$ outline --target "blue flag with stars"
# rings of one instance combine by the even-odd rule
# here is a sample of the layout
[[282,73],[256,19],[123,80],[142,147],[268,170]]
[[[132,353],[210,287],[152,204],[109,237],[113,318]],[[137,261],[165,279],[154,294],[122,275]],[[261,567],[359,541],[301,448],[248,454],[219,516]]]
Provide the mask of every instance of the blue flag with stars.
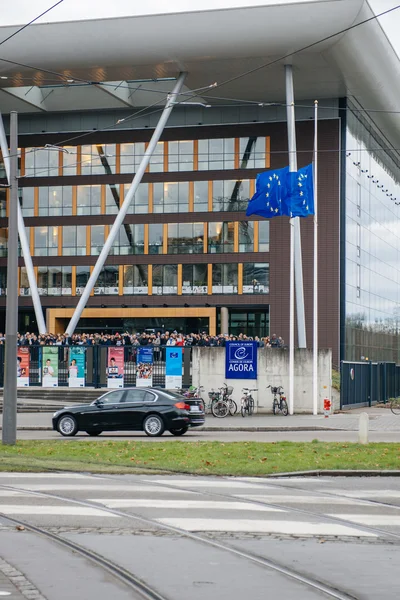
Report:
[[282,213],[290,217],[306,217],[314,214],[314,196],[313,173],[313,165],[309,164],[295,172],[291,172],[287,174],[285,190],[285,196],[282,200]]
[[267,218],[271,218],[279,216],[300,217],[304,217],[315,214],[314,213],[313,167],[311,163],[295,172],[289,172],[289,167],[277,170],[264,172],[257,176],[256,185],[256,192],[250,201],[246,212],[246,216],[257,215]]
[[268,218],[270,218],[283,215],[282,210],[282,200],[285,196],[286,179],[290,169],[286,167],[282,169],[268,171],[258,175],[256,181],[256,192],[250,201],[246,212],[246,216],[250,216],[254,214]]

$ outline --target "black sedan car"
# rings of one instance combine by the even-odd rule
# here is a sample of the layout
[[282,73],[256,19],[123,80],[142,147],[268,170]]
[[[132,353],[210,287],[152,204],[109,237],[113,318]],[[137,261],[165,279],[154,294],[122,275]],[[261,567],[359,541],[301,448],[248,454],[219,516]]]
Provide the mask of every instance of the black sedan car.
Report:
[[107,392],[90,404],[67,407],[54,413],[52,421],[53,429],[65,436],[73,436],[80,431],[84,431],[94,437],[105,431],[143,431],[149,436],[161,436],[166,429],[174,435],[179,436],[185,434],[189,428],[203,425],[205,421],[204,404],[200,398],[187,398],[172,391],[150,388],[126,388]]

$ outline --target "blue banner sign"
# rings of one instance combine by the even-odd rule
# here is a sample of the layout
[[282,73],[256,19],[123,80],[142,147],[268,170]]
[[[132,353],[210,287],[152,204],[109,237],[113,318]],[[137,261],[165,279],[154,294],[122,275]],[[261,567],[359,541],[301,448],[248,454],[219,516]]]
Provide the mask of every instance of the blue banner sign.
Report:
[[171,346],[173,347],[166,346],[166,388],[169,389],[182,388],[182,347]]
[[137,352],[136,382],[136,387],[152,387],[153,373],[153,347],[140,347],[139,345]]
[[257,342],[237,341],[239,342],[226,342],[226,353],[225,376],[226,379],[257,379]]
[[68,381],[69,387],[85,387],[85,362],[86,348],[82,348],[78,346],[72,346],[69,351]]

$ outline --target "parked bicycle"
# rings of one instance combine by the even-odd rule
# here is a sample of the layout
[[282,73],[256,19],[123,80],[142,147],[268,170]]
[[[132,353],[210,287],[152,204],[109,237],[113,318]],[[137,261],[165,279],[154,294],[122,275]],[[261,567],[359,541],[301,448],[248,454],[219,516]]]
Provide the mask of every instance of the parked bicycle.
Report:
[[393,398],[391,401],[390,406],[391,412],[395,415],[400,415],[400,398]]
[[228,403],[229,411],[230,415],[235,415],[237,411],[237,405],[236,403],[231,397],[234,388],[232,386],[228,386],[225,382],[222,388],[220,388],[222,395],[223,400],[224,400]]
[[251,388],[253,389],[246,388],[242,388],[243,394],[241,401],[241,413],[242,417],[246,417],[246,412],[249,416],[253,415],[255,403],[253,398],[251,392],[257,391],[257,388]]
[[221,418],[226,417],[229,413],[229,406],[227,401],[223,399],[221,390],[216,390],[212,389],[208,394],[209,400],[208,404],[205,404],[205,411],[212,413],[214,417]]
[[274,387],[270,385],[266,389],[270,388],[271,392],[274,396],[273,401],[273,415],[280,413],[284,416],[288,416],[288,407],[285,394],[284,396],[283,386]]

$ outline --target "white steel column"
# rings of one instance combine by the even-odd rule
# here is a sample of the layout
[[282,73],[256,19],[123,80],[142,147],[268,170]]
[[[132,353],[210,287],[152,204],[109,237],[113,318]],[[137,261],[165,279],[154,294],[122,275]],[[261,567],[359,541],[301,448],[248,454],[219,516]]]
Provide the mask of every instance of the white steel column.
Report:
[[[297,331],[298,329],[298,346],[301,348],[307,348],[306,339],[303,276],[301,240],[300,221],[299,217],[293,218],[294,230],[294,261],[295,279],[296,301]],[[286,86],[287,124],[288,132],[289,170],[292,172],[297,171],[297,158],[295,120],[294,93],[292,65],[285,65]]]
[[318,186],[318,101],[315,101],[315,105],[314,118],[315,122],[314,127],[314,167],[313,171],[314,185],[314,259],[313,269],[314,273],[313,290],[313,414],[318,415]]
[[134,195],[141,181],[159,139],[164,129],[177,98],[180,92],[186,77],[186,73],[182,72],[179,76],[174,88],[170,95],[144,155],[137,171],[134,177],[130,188],[111,229],[93,270],[66,330],[70,336],[73,334],[77,324],[86,305],[96,281],[122,225]]
[[[18,230],[21,247],[27,273],[31,294],[33,304],[39,333],[42,334],[46,333],[46,326],[44,318],[39,294],[31,256],[29,244],[26,233],[22,211],[19,200],[18,201]],[[1,112],[0,114],[0,146],[3,157],[8,182],[10,185],[10,162],[9,151]]]

